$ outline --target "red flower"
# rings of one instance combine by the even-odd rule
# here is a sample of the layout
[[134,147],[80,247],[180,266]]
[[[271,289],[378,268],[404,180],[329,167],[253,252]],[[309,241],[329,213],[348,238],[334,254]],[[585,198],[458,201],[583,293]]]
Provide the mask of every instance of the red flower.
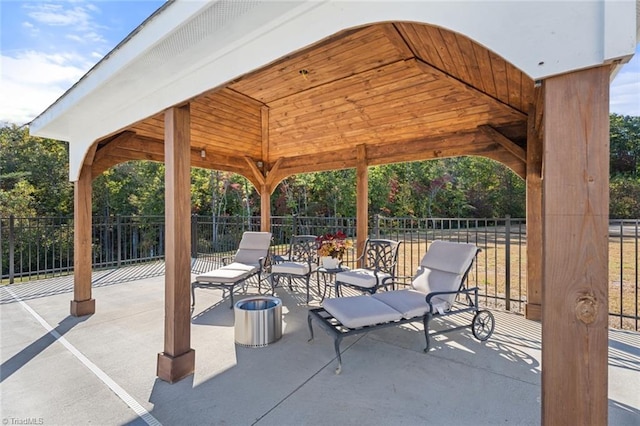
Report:
[[319,256],[328,256],[341,259],[348,248],[352,248],[352,242],[348,240],[346,235],[341,230],[333,234],[329,233],[316,238],[318,245],[318,252]]

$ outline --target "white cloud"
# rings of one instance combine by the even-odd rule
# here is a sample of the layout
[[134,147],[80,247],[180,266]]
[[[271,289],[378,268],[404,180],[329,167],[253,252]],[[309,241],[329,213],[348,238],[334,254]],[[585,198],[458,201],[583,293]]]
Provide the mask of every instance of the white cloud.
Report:
[[0,59],[2,63],[2,75],[0,81],[0,120],[18,124],[23,124],[30,121],[58,98],[88,70],[92,64],[77,54],[68,53],[51,55],[33,51],[28,51],[15,58],[2,55]]
[[636,116],[640,116],[640,74],[636,74],[630,72],[616,76],[616,84],[611,86],[610,101],[610,110],[612,112],[624,115]]
[[1,52],[0,61],[0,121],[21,124],[29,122],[53,103],[88,71],[103,56],[97,52],[108,50],[108,42],[105,38],[104,33],[107,27],[97,21],[101,13],[100,8],[94,4],[70,0],[65,2],[49,3],[24,2],[21,9],[24,14],[20,21],[25,35],[32,37],[25,39],[24,45],[30,46],[29,50],[14,49]]
[[640,45],[636,50],[635,56],[626,64],[622,68],[612,83],[610,89],[610,111],[617,114],[635,116],[640,116]]
[[71,26],[83,28],[87,28],[91,26],[92,18],[86,11],[84,7],[78,6],[67,9],[64,4],[57,3],[57,4],[46,3],[44,4],[35,4],[26,6],[29,11],[27,15],[38,23],[55,26]]

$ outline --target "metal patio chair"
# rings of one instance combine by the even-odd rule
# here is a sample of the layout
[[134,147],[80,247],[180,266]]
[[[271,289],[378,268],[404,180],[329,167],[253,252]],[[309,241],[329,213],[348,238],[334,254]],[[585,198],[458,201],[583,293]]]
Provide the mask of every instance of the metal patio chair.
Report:
[[383,286],[387,291],[389,286],[393,287],[396,276],[396,272],[400,242],[386,239],[367,239],[362,255],[354,261],[359,267],[337,273],[335,278],[336,284],[336,294],[342,296],[341,287],[349,287],[365,293],[373,294]]
[[270,277],[272,288],[274,292],[280,278],[288,278],[289,289],[292,290],[292,279],[304,279],[306,288],[306,302],[309,303],[309,297],[310,277],[318,268],[316,235],[298,235],[292,237],[289,249],[285,256],[274,256]]

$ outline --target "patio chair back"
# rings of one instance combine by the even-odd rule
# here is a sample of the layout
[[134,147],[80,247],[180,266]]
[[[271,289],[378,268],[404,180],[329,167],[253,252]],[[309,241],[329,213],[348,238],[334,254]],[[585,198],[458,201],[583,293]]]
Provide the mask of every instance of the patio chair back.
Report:
[[[422,259],[419,267],[412,281],[412,288],[426,294],[433,292],[438,292],[445,291],[454,292],[459,290],[463,284],[470,269],[477,253],[478,249],[474,244],[450,242],[437,240],[432,242],[427,252]],[[457,294],[451,294],[439,298],[452,306]]]
[[253,232],[249,231],[244,233],[240,242],[239,247],[235,255],[234,262],[252,265],[260,265],[260,259],[267,258],[271,242],[271,237],[273,235],[269,232]]
[[365,246],[362,257],[361,255],[362,263],[361,268],[383,273],[389,274],[392,280],[394,279],[397,265],[400,242],[386,239],[369,239],[365,242]]
[[317,244],[315,235],[296,235],[292,237],[289,252],[289,256],[288,260],[294,262],[300,262],[317,263]]

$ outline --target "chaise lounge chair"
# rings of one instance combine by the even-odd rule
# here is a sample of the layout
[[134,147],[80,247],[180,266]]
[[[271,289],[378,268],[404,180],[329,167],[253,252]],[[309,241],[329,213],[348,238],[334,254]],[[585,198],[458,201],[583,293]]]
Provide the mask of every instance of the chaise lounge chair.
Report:
[[233,308],[234,301],[233,294],[236,285],[244,282],[249,278],[257,274],[259,287],[262,279],[262,273],[265,269],[266,261],[268,257],[272,234],[268,232],[244,232],[237,251],[231,263],[226,264],[225,258],[223,260],[224,266],[196,276],[195,281],[191,283],[192,303],[191,307],[195,305],[195,288],[220,288],[224,291],[229,290],[231,303],[229,308]]
[[437,332],[429,332],[429,321],[436,316],[445,316],[468,312],[475,313],[470,324],[474,337],[481,341],[487,340],[493,332],[495,321],[490,311],[478,309],[478,287],[466,289],[465,282],[474,260],[479,250],[472,244],[434,241],[423,258],[411,284],[411,289],[378,292],[371,295],[325,299],[322,307],[311,309],[308,314],[308,324],[311,337],[309,341],[313,340],[312,319],[334,338],[334,346],[338,362],[336,374],[340,373],[342,368],[340,344],[344,337],[416,321],[423,321],[426,344],[424,351],[428,353],[430,336],[469,327],[468,325],[451,328]]

